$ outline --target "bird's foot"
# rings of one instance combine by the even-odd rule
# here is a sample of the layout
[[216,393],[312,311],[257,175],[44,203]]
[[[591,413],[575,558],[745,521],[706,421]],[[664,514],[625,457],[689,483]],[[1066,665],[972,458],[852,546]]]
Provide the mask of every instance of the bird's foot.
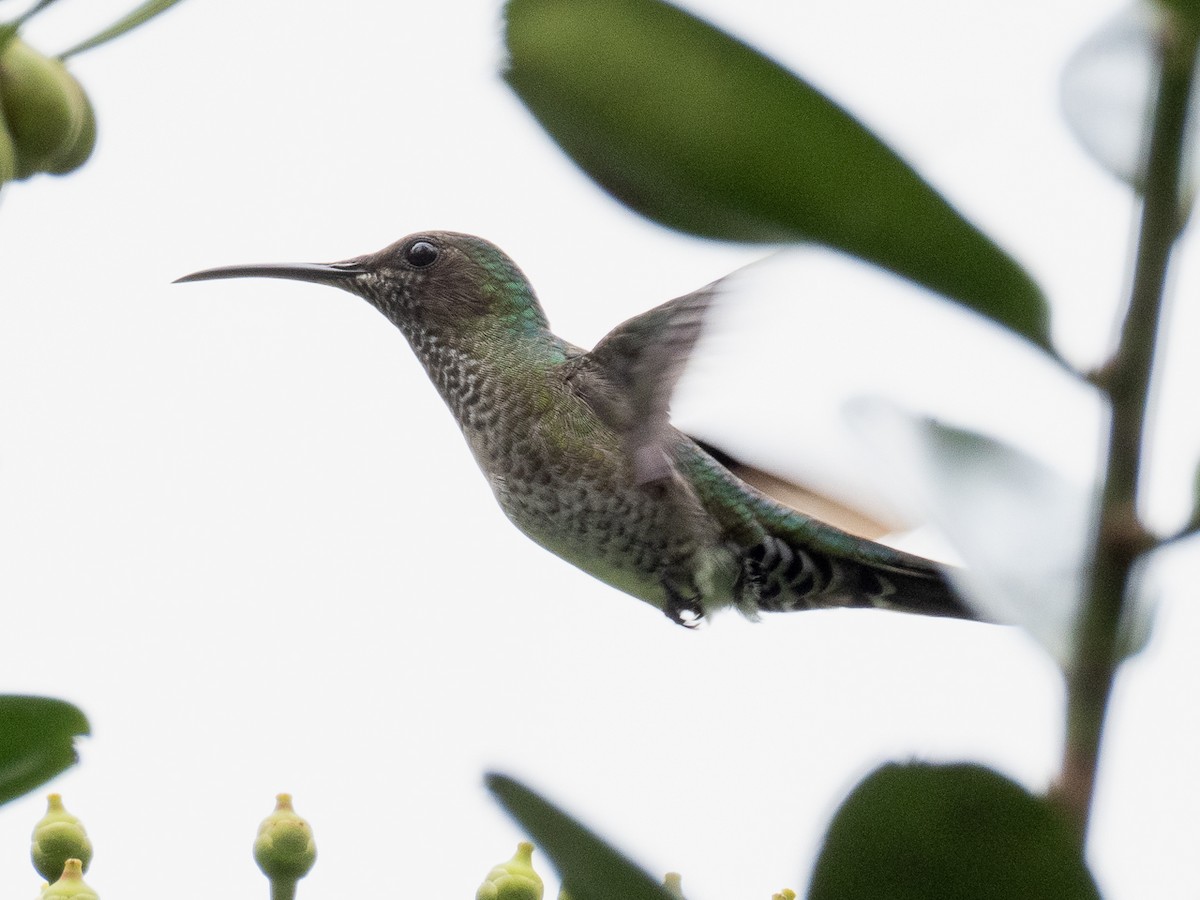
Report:
[[700,595],[694,588],[686,596],[679,588],[664,581],[664,588],[667,595],[667,602],[663,612],[674,623],[690,629],[698,627],[704,619],[704,611],[700,601]]

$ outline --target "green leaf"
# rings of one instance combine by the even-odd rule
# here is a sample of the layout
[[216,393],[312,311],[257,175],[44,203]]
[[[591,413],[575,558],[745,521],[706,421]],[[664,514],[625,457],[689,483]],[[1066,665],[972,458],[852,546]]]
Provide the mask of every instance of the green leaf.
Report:
[[104,44],[134,29],[179,2],[179,0],[148,0],[137,8],[98,33],[60,54],[59,58],[63,60]]
[[975,228],[885,144],[821,92],[750,47],[661,0],[510,0],[507,8],[508,82],[542,125],[576,163],[618,200],[663,225],[705,237],[754,242],[819,242],[883,266],[962,303],[1049,350],[1048,309],[1039,288],[1018,264]]
[[485,777],[487,786],[507,812],[518,821],[557,867],[563,884],[574,900],[677,900],[674,896],[645,872],[570,816],[521,783],[504,775],[492,773]]
[[78,761],[74,745],[75,736],[90,734],[90,727],[83,713],[73,705],[57,699],[26,696],[0,695],[0,803],[4,803],[36,788]]
[[1098,900],[1099,895],[1068,825],[1049,803],[995,772],[974,764],[931,765],[914,763],[885,765],[867,777],[850,794],[835,815],[818,858],[808,893],[809,900],[1002,900]]

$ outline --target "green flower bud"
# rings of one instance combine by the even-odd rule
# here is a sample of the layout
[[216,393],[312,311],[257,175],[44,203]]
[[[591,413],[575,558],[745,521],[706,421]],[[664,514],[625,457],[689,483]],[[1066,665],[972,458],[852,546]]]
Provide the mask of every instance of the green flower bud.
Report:
[[94,108],[78,80],[67,73],[70,87],[82,112],[81,127],[74,141],[55,156],[53,160],[46,164],[45,169],[50,174],[65,175],[81,167],[90,157],[95,148],[97,132]]
[[680,900],[684,900],[684,896],[681,883],[681,873],[669,872],[665,874],[663,886],[670,894]]
[[80,820],[65,809],[60,794],[52,793],[47,796],[48,806],[45,816],[36,824],[32,834],[31,858],[34,868],[49,881],[54,881],[63,873],[66,862],[70,859],[80,860],[81,871],[86,871],[93,854],[92,845]]
[[785,888],[778,892],[773,894],[771,900],[796,900],[797,895],[795,891],[787,888]]
[[541,878],[532,867],[533,844],[529,842],[520,842],[512,859],[492,868],[477,891],[476,900],[542,900],[544,886]]
[[282,793],[277,796],[275,811],[261,822],[254,846],[254,857],[260,869],[269,879],[294,882],[308,873],[314,864],[316,857],[315,845],[309,824],[293,810],[291,794]]
[[43,56],[18,38],[13,38],[0,55],[0,103],[16,149],[16,174],[19,179],[40,171],[74,148],[82,130],[86,113],[86,100],[61,62]]
[[98,895],[83,881],[82,876],[83,867],[81,861],[77,859],[68,859],[65,864],[60,878],[55,882],[44,889],[40,900],[99,900]]

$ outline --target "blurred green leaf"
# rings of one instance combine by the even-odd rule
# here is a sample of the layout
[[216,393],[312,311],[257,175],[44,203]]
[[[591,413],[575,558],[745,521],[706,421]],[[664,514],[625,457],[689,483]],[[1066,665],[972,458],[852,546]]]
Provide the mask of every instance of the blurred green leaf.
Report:
[[179,0],[148,0],[137,8],[98,33],[60,54],[59,58],[63,60],[99,46],[125,34],[179,2]]
[[[1133,3],[1113,15],[1083,41],[1064,66],[1060,87],[1062,111],[1068,126],[1088,154],[1105,170],[1140,193],[1145,189],[1148,143],[1164,46],[1181,43],[1180,27],[1196,28],[1199,24],[1192,20],[1200,9],[1200,0],[1179,0],[1176,17],[1165,12],[1163,4],[1149,1]],[[1195,152],[1196,132],[1195,123],[1200,115],[1200,93],[1192,94],[1184,150],[1184,166],[1181,189],[1185,207],[1191,203],[1200,167],[1200,159]]]
[[1161,11],[1151,4],[1136,3],[1123,9],[1096,29],[1073,53],[1063,69],[1060,86],[1063,115],[1070,129],[1085,150],[1103,169],[1140,192],[1145,180],[1146,137],[1152,115],[1157,51],[1162,19]]
[[[1024,627],[1066,670],[1072,665],[1075,630],[1091,546],[1095,497],[1086,487],[1073,484],[1047,465],[1016,448],[980,434],[915,415],[884,399],[863,397],[847,405],[846,416],[877,457],[884,475],[878,482],[887,499],[913,519],[935,524],[962,559],[964,567],[951,570],[952,579],[974,608],[987,620]],[[1149,624],[1141,619],[1137,631],[1148,634]]]
[[504,76],[532,113],[575,162],[619,200],[661,224],[705,237],[754,242],[820,242],[881,265],[968,306],[1049,349],[1048,310],[1039,288],[1022,268],[965,219],[886,145],[818,90],[739,41],[661,0],[511,0],[507,7],[507,42],[511,61]]
[[853,790],[834,816],[817,861],[808,894],[809,900],[1037,900],[1098,900],[1099,893],[1085,866],[1070,828],[1048,803],[995,772],[975,764],[932,765],[915,763],[885,765],[870,775]]
[[73,705],[57,699],[26,696],[0,695],[0,803],[4,803],[38,787],[78,761],[74,743],[75,736],[90,734],[90,727],[83,713]]
[[526,830],[530,836],[553,861],[572,900],[677,900],[667,889],[573,818],[522,784],[504,775],[492,773],[486,776],[486,785],[500,803]]

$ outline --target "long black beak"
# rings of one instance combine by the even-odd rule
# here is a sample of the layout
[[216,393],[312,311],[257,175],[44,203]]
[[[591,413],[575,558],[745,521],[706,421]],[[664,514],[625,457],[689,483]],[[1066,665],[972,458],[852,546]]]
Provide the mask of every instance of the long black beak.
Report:
[[220,267],[203,270],[176,279],[175,283],[209,280],[253,277],[283,279],[310,282],[351,289],[350,283],[368,271],[358,259],[329,264],[298,263],[294,264],[256,264]]

